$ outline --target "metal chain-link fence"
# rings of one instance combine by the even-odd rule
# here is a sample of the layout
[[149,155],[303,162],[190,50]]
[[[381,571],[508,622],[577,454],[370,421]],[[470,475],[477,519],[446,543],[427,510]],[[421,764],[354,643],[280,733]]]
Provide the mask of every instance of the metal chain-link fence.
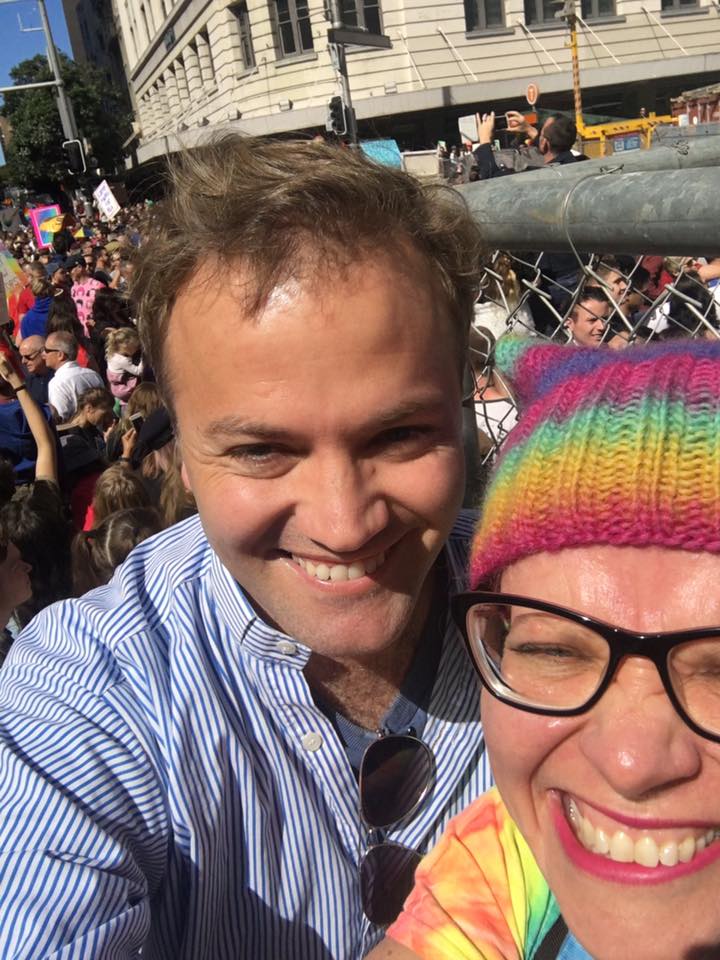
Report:
[[489,466],[510,429],[517,423],[517,412],[510,390],[493,366],[493,347],[499,337],[509,334],[538,338],[553,342],[616,350],[632,349],[636,344],[679,338],[720,338],[720,284],[711,275],[719,270],[706,258],[560,253],[512,253],[497,250],[491,255],[483,273],[470,341],[470,360],[476,383],[474,402],[481,469]]

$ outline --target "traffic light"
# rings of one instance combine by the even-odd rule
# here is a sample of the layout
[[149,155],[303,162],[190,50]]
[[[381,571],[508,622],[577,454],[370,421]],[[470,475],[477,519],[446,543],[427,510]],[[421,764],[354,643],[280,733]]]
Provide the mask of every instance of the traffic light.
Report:
[[326,125],[326,129],[340,136],[347,134],[347,124],[344,104],[341,96],[333,96],[328,103],[328,113]]
[[62,145],[68,166],[68,173],[77,174],[85,173],[87,168],[82,144],[78,139],[64,141]]

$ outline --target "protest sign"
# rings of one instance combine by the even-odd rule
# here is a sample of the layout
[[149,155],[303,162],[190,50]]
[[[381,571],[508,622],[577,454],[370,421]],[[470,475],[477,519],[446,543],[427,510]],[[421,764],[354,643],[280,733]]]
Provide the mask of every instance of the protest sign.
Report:
[[103,180],[97,188],[93,192],[96,201],[101,212],[108,220],[112,220],[117,214],[121,208],[107,181]]
[[61,229],[59,225],[62,221],[60,208],[57,204],[31,208],[28,213],[34,233],[37,246],[40,250],[52,245],[53,234]]

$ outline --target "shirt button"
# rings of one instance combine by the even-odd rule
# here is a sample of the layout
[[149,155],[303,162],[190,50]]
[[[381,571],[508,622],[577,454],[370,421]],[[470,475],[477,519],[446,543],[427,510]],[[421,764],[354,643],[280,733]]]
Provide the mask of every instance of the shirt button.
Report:
[[316,732],[310,732],[303,736],[301,741],[303,749],[310,752],[316,752],[322,745],[322,736]]
[[291,656],[295,654],[297,649],[296,644],[290,641],[286,640],[282,640],[278,642],[277,647],[278,650],[282,655]]

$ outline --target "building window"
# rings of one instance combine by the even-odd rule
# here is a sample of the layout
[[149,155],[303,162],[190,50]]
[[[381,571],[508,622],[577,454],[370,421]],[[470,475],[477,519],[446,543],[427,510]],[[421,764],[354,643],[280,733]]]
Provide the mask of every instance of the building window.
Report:
[[255,59],[247,3],[244,1],[236,4],[230,8],[236,20],[240,44],[243,66],[247,71],[255,67]]
[[502,0],[465,0],[465,12],[466,28],[467,32],[478,31],[505,26],[503,6]]
[[616,15],[615,0],[582,0],[581,5],[581,15],[583,19],[588,20],[609,17],[613,17]]
[[307,0],[273,0],[276,22],[278,48],[280,58],[289,57],[312,51],[314,47]]
[[379,0],[342,0],[342,17],[345,27],[364,29],[373,34],[382,34],[381,12]]
[[559,8],[555,0],[524,0],[524,7],[525,23],[528,25],[544,23],[554,23],[559,27],[563,26],[563,22],[556,17],[555,14]]
[[661,0],[661,12],[668,12],[677,11],[690,8],[697,8],[699,5],[698,0]]

